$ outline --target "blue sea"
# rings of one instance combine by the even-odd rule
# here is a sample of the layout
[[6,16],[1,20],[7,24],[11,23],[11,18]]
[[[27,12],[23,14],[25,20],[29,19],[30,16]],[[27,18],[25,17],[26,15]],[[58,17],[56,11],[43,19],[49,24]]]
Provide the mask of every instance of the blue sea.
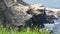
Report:
[[52,8],[56,8],[60,9],[60,0],[23,0],[27,3],[32,4],[42,4],[47,7]]

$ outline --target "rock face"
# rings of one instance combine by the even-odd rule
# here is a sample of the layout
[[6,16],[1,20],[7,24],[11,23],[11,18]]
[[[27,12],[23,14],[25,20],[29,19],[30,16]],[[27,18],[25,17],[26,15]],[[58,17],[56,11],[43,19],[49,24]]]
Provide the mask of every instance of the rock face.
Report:
[[[8,27],[9,29],[10,26],[15,27],[19,28],[17,27],[22,25],[23,27],[25,24],[25,20],[29,18],[31,17],[29,16],[28,18],[27,15],[26,11],[29,9],[28,4],[25,3],[21,0],[20,1],[24,4],[18,3],[19,0],[18,1],[16,0],[17,1],[13,0],[1,0],[0,3],[0,18],[1,24],[3,21],[4,26]],[[25,5],[26,5],[26,6],[25,7]]]
[[30,5],[24,2],[22,1],[24,0],[0,0],[0,18],[1,24],[3,21],[4,26],[9,27],[7,28],[11,27],[16,30],[20,29],[18,28],[22,26],[32,27],[33,25],[33,27],[36,26],[40,27],[40,25],[43,25],[41,27],[44,27],[43,23],[47,23],[45,22],[50,23],[54,22],[52,21],[54,20],[50,21],[48,21],[50,20],[46,18],[46,14],[45,9],[43,6],[44,5]]
[[60,12],[59,10],[56,14],[60,19]]
[[[40,7],[43,5],[31,5],[30,7],[31,9],[27,11],[27,13],[33,15],[33,17],[30,17],[32,18],[28,20],[34,25],[30,25],[34,27],[36,26],[40,27],[41,24],[41,27],[44,27],[43,22],[45,18],[46,17],[42,17],[45,15],[44,11],[44,7]],[[30,24],[29,21],[28,24]],[[43,18],[44,18],[44,19],[43,20]]]
[[50,16],[52,15],[56,17],[56,18],[60,18],[59,15],[60,17],[59,13],[60,15],[60,9],[48,8],[46,8],[46,14]]
[[43,27],[44,27],[44,23],[54,23],[54,22],[51,17],[50,15],[48,19],[47,17],[49,16],[47,16],[45,11],[45,7],[42,6],[44,5],[31,5],[30,7],[31,9],[27,11],[27,13],[33,15],[33,18],[32,16],[30,20],[29,18],[28,24],[32,24],[30,23],[34,24],[30,26],[36,27],[34,26]]
[[[18,28],[17,29],[21,26],[24,26],[25,24],[25,20],[27,20],[26,16],[27,18],[27,13],[26,12],[29,8],[26,4],[26,6],[23,4],[18,3],[18,1],[14,2],[11,3],[13,4],[7,3],[8,1],[11,2],[8,0],[5,2],[7,7],[8,7],[8,10],[5,11],[5,15],[6,19],[5,18],[6,23],[6,27],[10,27],[10,26],[14,28]],[[20,1],[24,2],[22,0]],[[13,0],[11,0],[11,1],[12,1]],[[11,6],[10,7],[10,5],[11,5]],[[28,16],[28,18],[29,18],[29,17]]]
[[4,13],[4,12],[6,8],[6,7],[5,3],[1,0],[0,1],[0,25],[3,24],[4,20],[4,16],[5,18]]
[[50,23],[54,23],[54,21],[52,20],[56,19],[56,18],[54,14],[55,12],[50,10],[48,11],[46,11],[47,19],[48,21],[49,19]]

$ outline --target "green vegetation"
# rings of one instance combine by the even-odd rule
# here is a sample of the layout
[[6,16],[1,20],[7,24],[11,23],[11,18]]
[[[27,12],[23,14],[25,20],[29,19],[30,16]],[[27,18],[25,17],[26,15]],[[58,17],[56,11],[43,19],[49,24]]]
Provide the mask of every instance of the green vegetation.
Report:
[[[36,28],[34,29],[26,28],[25,29],[23,28],[22,27],[20,31],[13,31],[11,27],[9,31],[7,28],[1,27],[0,28],[0,34],[50,34],[50,31],[48,29],[44,29],[43,31],[43,29],[39,29],[39,30]],[[52,34],[53,34],[53,33],[52,32]]]

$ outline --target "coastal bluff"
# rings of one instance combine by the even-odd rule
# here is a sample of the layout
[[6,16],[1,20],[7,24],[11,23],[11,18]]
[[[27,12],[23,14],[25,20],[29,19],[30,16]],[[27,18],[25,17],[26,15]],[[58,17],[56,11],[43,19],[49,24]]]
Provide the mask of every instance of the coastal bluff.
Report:
[[[42,21],[41,21],[42,23],[38,23],[37,25],[39,24],[40,25],[42,24],[43,25],[44,23],[43,22],[45,22],[44,20],[46,20],[46,22],[53,23],[53,19],[56,17],[57,18],[60,17],[60,9],[47,8],[44,5],[41,4],[38,5],[39,4],[31,5],[27,3],[22,0],[0,0],[0,24],[3,24],[4,25],[4,27],[8,27],[8,28],[12,26],[13,28],[19,29],[19,27],[21,27],[21,26],[26,26],[29,25],[30,28],[32,26],[32,23],[31,23],[33,20],[30,20],[33,17],[38,15],[42,15],[42,17],[40,16],[41,18],[40,20],[42,19]],[[46,15],[49,16],[47,19]],[[29,21],[28,20],[30,20],[30,23],[28,23]],[[39,17],[37,19],[39,21]],[[36,23],[33,23],[35,25]],[[27,11],[29,11],[27,12]],[[30,13],[28,14],[28,13]],[[36,20],[34,19],[34,20]],[[26,22],[28,22],[26,23]],[[37,22],[37,21],[36,21]]]

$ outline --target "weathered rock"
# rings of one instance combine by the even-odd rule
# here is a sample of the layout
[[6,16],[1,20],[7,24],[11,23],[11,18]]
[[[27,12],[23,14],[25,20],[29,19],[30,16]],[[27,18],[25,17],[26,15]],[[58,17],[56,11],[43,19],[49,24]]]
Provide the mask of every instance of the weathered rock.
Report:
[[34,24],[29,26],[40,26],[40,24],[42,28],[43,27],[45,26],[42,24],[47,23],[54,23],[53,18],[55,17],[51,15],[51,16],[46,14],[45,9],[43,6],[44,5],[31,5],[30,7],[31,9],[27,11],[27,13],[33,15],[33,16],[28,22],[28,24]]
[[19,3],[25,6],[29,6],[30,4],[27,3],[22,0],[17,0],[17,3]]
[[5,12],[6,7],[5,3],[1,0],[0,1],[0,25],[4,23],[4,18],[5,20],[4,16],[5,18],[4,14],[4,10]]
[[60,19],[60,11],[59,11],[56,13],[57,17],[59,17]]
[[[29,7],[27,3],[23,2],[22,0],[17,0],[15,1],[15,0],[2,0],[2,1],[0,1],[0,21],[2,23],[3,22],[4,26],[8,27],[9,28],[10,26],[14,28],[17,28],[18,29],[19,26],[21,26],[21,25],[24,26],[25,25],[25,21],[31,18],[32,16],[27,14],[26,12],[29,9]],[[19,1],[21,1],[19,2]],[[21,2],[21,3],[20,3]]]
[[50,24],[55,22],[53,20],[57,18],[54,16],[54,11],[50,10],[48,11],[46,11],[47,19],[50,23]]
[[28,4],[22,0],[3,0],[7,6],[7,7],[11,7],[11,6],[20,4],[25,6],[29,6],[29,4]]
[[6,20],[5,18],[6,22],[6,27],[10,27],[10,26],[14,28],[15,26],[15,28],[18,27],[17,30],[19,27],[20,26],[24,26],[25,25],[25,21],[27,18],[26,19],[27,16],[26,11],[30,8],[28,6],[24,6],[24,5],[18,3],[17,6],[15,2],[15,4],[12,3],[11,7],[9,4],[9,7],[7,3],[8,9],[5,13]]
[[[30,24],[32,24],[29,26],[37,27],[35,26],[39,27],[42,26],[40,27],[44,27],[43,22],[44,24],[46,17],[45,19],[46,15],[45,12],[45,8],[40,5],[31,5],[30,7],[31,9],[27,11],[27,13],[32,15],[34,16],[30,18],[32,19],[28,20],[30,21],[26,23]],[[31,22],[32,23],[30,23],[30,22]]]
[[[1,11],[0,9],[1,17],[0,15],[1,18],[0,19],[2,23],[3,21],[6,26],[6,27],[10,28],[8,27],[12,27],[13,29],[17,29],[18,31],[19,27],[24,26],[31,27],[31,26],[35,27],[33,26],[38,26],[42,25],[43,28],[45,26],[43,24],[47,22],[51,23],[49,22],[52,22],[48,20],[50,19],[47,20],[45,11],[45,7],[42,5],[30,5],[26,3],[22,0],[2,0],[4,1],[0,1],[0,7]],[[53,21],[53,20],[52,19],[52,21]]]

